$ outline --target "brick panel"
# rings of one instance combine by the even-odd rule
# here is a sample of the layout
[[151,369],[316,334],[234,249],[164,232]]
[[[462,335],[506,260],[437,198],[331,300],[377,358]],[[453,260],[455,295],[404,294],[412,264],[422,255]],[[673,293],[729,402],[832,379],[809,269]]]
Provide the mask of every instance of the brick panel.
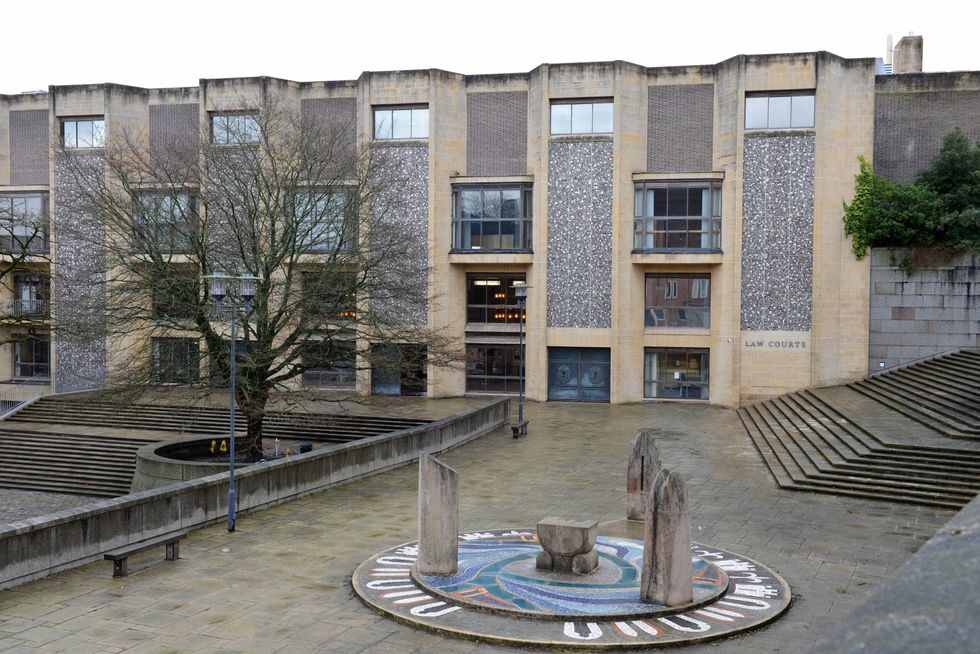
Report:
[[467,174],[473,176],[494,176],[523,175],[527,173],[527,92],[494,92],[490,93],[471,93],[467,95]]
[[356,149],[356,98],[322,98],[320,99],[302,99],[301,104],[301,112],[304,123],[321,125],[331,134],[335,136],[339,152],[343,152],[345,157],[352,157]]
[[49,181],[49,137],[48,110],[27,110],[11,111],[9,115],[10,153],[10,184],[15,185],[47,185]]
[[648,98],[648,125],[647,168],[648,172],[695,172],[712,170],[713,102],[714,84],[688,85],[650,86]]
[[200,137],[199,120],[199,106],[195,104],[176,104],[174,105],[150,105],[149,110],[149,134],[151,150],[159,154],[167,152],[192,152],[196,147]]

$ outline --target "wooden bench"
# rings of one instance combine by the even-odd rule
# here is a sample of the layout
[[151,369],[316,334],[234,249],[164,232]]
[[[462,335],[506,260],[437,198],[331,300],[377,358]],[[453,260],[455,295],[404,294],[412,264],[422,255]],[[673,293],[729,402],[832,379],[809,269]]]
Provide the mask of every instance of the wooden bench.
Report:
[[113,578],[124,577],[128,575],[128,557],[134,554],[163,545],[166,549],[165,559],[169,561],[177,560],[179,556],[179,542],[188,536],[188,531],[173,532],[137,542],[104,553],[104,559],[113,561]]
[[511,425],[512,433],[515,439],[521,436],[526,436],[528,432],[528,420],[525,420],[518,423]]

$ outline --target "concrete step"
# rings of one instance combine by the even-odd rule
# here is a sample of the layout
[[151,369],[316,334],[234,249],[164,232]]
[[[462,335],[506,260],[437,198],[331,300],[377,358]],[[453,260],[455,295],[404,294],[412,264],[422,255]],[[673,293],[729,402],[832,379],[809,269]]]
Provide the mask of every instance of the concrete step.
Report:
[[960,384],[951,383],[949,379],[929,373],[921,369],[914,369],[910,368],[897,370],[882,376],[900,380],[908,385],[923,388],[927,392],[935,394],[941,397],[946,396],[957,401],[967,401],[973,406],[977,406],[980,401],[980,384],[975,388],[967,388]]
[[973,438],[974,435],[964,430],[964,425],[957,421],[953,421],[942,415],[925,408],[909,404],[893,397],[891,393],[871,385],[863,380],[850,384],[851,388],[912,419],[940,433],[949,438]]
[[885,375],[866,379],[865,383],[882,388],[891,393],[901,400],[916,406],[920,406],[968,425],[976,425],[980,420],[980,412],[976,411],[977,403],[959,400],[944,393],[940,394],[922,385],[889,375]]

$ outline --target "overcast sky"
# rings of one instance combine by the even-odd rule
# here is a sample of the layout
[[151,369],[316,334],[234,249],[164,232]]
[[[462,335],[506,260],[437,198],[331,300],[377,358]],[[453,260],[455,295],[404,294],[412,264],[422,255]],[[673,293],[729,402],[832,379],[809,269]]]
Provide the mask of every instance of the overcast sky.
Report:
[[202,78],[268,75],[299,81],[355,79],[362,71],[436,67],[466,74],[527,71],[542,63],[624,59],[645,66],[716,63],[737,54],[827,50],[846,57],[884,57],[889,32],[897,40],[910,32],[924,36],[924,70],[980,70],[980,48],[976,44],[980,7],[975,1],[947,2],[788,1],[666,2],[501,0],[441,2],[420,0],[340,2],[325,0],[252,0],[76,1],[49,0],[2,4],[0,94],[45,89],[50,85],[111,82],[148,87],[193,86]]

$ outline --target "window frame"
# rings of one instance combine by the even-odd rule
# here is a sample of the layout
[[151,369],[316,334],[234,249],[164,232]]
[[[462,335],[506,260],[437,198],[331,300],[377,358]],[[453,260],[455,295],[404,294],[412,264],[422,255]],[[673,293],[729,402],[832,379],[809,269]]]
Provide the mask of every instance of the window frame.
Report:
[[[644,276],[644,328],[650,330],[664,330],[690,328],[710,330],[711,324],[710,318],[711,306],[710,290],[711,272],[677,273],[673,272],[661,273],[651,272]],[[660,304],[651,304],[651,295],[656,302],[656,291],[651,292],[651,285],[655,290],[658,279],[666,283],[663,300],[684,300],[684,304],[674,304],[667,302]],[[690,290],[689,298],[677,297],[681,281],[689,282],[685,287]],[[677,318],[671,319],[672,314]],[[696,323],[690,324],[692,320]]]
[[[521,349],[519,343],[466,343],[465,393],[519,394],[522,376],[521,371],[524,365],[521,359]],[[503,363],[503,371],[498,374],[489,374],[494,369],[491,364],[490,354],[491,350],[499,350],[505,353]],[[492,382],[498,382],[502,388],[490,388]],[[482,356],[477,354],[482,351]]]
[[[569,98],[567,99],[553,99],[550,104],[549,111],[549,136],[587,136],[591,135],[610,136],[615,132],[615,103],[614,98]],[[595,126],[595,105],[609,105],[612,112],[610,127],[609,131],[596,131]],[[591,107],[589,121],[591,127],[589,131],[575,131],[575,106],[587,106]],[[568,119],[568,131],[555,131],[555,107],[567,106],[571,107]]]
[[[403,105],[372,105],[372,141],[392,141],[429,140],[431,131],[431,124],[428,104],[407,104]],[[409,111],[409,136],[394,136],[394,115],[395,111]],[[378,113],[389,113],[391,123],[388,131],[389,136],[379,136],[379,124]],[[425,135],[415,134],[416,123],[415,116],[416,111],[424,111],[426,116],[425,121]]]
[[[516,294],[513,290],[517,281],[526,283],[526,273],[466,273],[466,323],[477,325],[501,325],[518,326],[521,319],[521,307],[516,298]],[[488,301],[484,303],[472,302],[471,292],[475,286],[482,286],[487,289],[494,288],[509,289],[504,291],[504,302],[500,304],[495,304]],[[498,319],[489,320],[491,312],[502,312]],[[484,320],[471,320],[471,316],[483,314]],[[481,281],[488,282],[496,281],[500,284],[477,284]]]
[[[13,379],[50,379],[51,351],[51,333],[37,333],[35,334],[12,334],[14,348],[11,359]],[[24,346],[30,346],[31,361],[21,360]],[[37,360],[37,354],[43,350],[39,349],[42,344],[46,346],[46,352],[41,361]],[[18,374],[27,371],[31,370],[31,374]]]
[[[209,122],[210,142],[213,145],[224,146],[253,146],[258,144],[261,139],[261,126],[258,119],[259,113],[256,111],[243,110],[239,111],[214,111],[209,113]],[[216,140],[215,119],[223,119],[226,121],[231,118],[250,118],[254,124],[254,140],[229,140],[229,137],[235,133],[226,125],[224,129],[225,140],[220,141]],[[252,134],[247,127],[242,126],[240,134]]]
[[[324,188],[308,187],[298,188],[293,191],[290,199],[291,205],[290,210],[295,224],[297,247],[303,247],[303,252],[311,254],[325,254],[350,252],[354,250],[358,239],[358,230],[357,213],[354,206],[354,190],[341,186]],[[305,232],[306,226],[310,224],[309,216],[298,216],[299,196],[323,193],[323,199],[329,202],[333,197],[344,196],[339,223],[330,225],[325,222],[311,227],[311,236],[313,230],[331,226],[332,237],[329,242],[300,243],[300,231]]]
[[[80,150],[101,149],[105,147],[106,131],[106,123],[104,115],[94,115],[90,116],[73,116],[60,118],[59,133],[62,147],[65,149]],[[94,143],[90,145],[78,145],[78,123],[91,123],[90,133]],[[73,136],[74,134],[73,142],[71,145],[66,138],[67,131],[66,128],[69,123],[74,125]],[[100,142],[96,144],[95,137],[97,133],[101,136]],[[101,130],[96,132],[96,124],[101,124]]]
[[[200,223],[200,196],[194,189],[169,190],[161,189],[146,189],[135,198],[133,213],[133,252],[141,254],[149,254],[149,249],[139,247],[149,240],[149,236],[140,234],[139,229],[147,230],[154,229],[169,233],[169,238],[165,244],[162,239],[157,239],[158,252],[162,254],[190,254],[194,248],[194,243],[189,240],[185,243],[178,242],[183,238],[196,240]],[[172,209],[165,218],[159,211],[149,211],[157,207],[147,205],[143,200],[152,197],[158,198],[162,201],[187,198],[188,219],[194,222],[187,225],[193,233],[180,234],[181,222],[186,217],[175,214]]]
[[[695,252],[720,253],[723,209],[722,181],[713,179],[705,180],[646,180],[634,182],[634,253],[688,253]],[[702,214],[698,215],[689,215],[691,190],[708,190],[707,216],[702,192]],[[686,209],[685,215],[671,215],[671,190],[686,189],[685,205]],[[700,229],[691,229],[691,222],[699,222]],[[665,191],[662,202],[658,199],[657,191]],[[697,246],[691,247],[692,238],[699,241]],[[648,207],[653,191],[653,207]],[[662,206],[663,212],[658,215],[658,206]]]
[[[815,129],[816,108],[815,103],[815,90],[795,90],[793,91],[756,92],[746,92],[744,98],[744,109],[743,128],[747,131],[807,130]],[[772,126],[772,99],[790,98],[790,108],[789,125]],[[749,126],[749,120],[750,113],[749,108],[750,100],[766,99],[767,118],[765,126]],[[795,98],[810,98],[809,119],[809,124],[794,125],[793,115],[795,110]]]
[[[351,366],[343,366],[333,365],[329,366],[309,367],[323,362],[314,362],[314,352],[305,352],[301,361],[303,368],[301,375],[303,385],[312,388],[354,390],[357,382],[357,349],[355,341],[351,340],[348,345],[340,346],[347,341],[331,340],[332,346],[337,349],[349,350]],[[335,383],[324,381],[324,377],[345,380],[349,375],[349,380],[345,382]],[[318,340],[309,342],[314,347],[325,341]],[[333,359],[330,363],[336,363],[340,359]]]
[[[470,183],[452,185],[452,253],[499,253],[503,252],[524,253],[533,253],[533,183],[522,182],[518,183],[493,182],[476,184]],[[480,191],[481,214],[486,212],[486,193],[496,191],[499,195],[500,202],[497,209],[498,216],[486,218],[471,218],[463,216],[464,211],[463,192]],[[505,224],[513,226],[514,243],[514,247],[483,247],[483,239],[487,236],[497,236],[499,242],[503,241]],[[518,216],[503,218],[504,199],[503,195],[506,191],[518,193]],[[496,224],[496,234],[484,234],[484,225]],[[480,224],[479,234],[474,234],[472,227],[467,232],[466,225]],[[472,240],[475,235],[480,239],[480,245],[472,246]],[[463,246],[469,240],[470,247]]]
[[[710,348],[660,347],[645,347],[644,351],[643,366],[643,399],[660,399],[691,401],[710,400]],[[683,355],[685,359],[685,370],[690,371],[691,356],[700,356],[699,371],[700,379],[694,380],[681,379],[676,375],[683,374],[678,370],[674,370],[674,380],[677,384],[669,384],[667,380],[651,379],[650,356],[655,357],[660,354],[667,355]],[[661,384],[670,388],[677,387],[678,395],[657,395],[658,389]],[[692,393],[692,389],[697,389],[697,394]]]
[[[200,382],[201,372],[201,349],[199,339],[191,337],[153,337],[150,342],[151,352],[151,378],[154,382],[164,384],[190,384]],[[172,367],[169,371],[162,366],[161,345],[164,341],[172,347],[183,345],[186,351],[182,353],[185,359],[182,363],[187,365],[182,368]],[[173,350],[171,350],[170,364],[176,361]],[[164,376],[164,372],[177,373],[168,376]]]
[[[29,253],[45,253],[49,251],[48,234],[50,225],[49,218],[49,194],[45,192],[15,192],[13,193],[0,193],[0,253],[18,253],[22,251]],[[26,211],[29,200],[39,200],[40,208],[36,233],[34,233],[34,226],[28,218],[30,214]],[[23,227],[31,226],[32,236],[25,241],[20,239],[27,234],[17,234],[18,226]],[[23,214],[16,213],[15,207],[18,200],[23,202],[25,210]],[[15,241],[19,244],[15,248]]]

